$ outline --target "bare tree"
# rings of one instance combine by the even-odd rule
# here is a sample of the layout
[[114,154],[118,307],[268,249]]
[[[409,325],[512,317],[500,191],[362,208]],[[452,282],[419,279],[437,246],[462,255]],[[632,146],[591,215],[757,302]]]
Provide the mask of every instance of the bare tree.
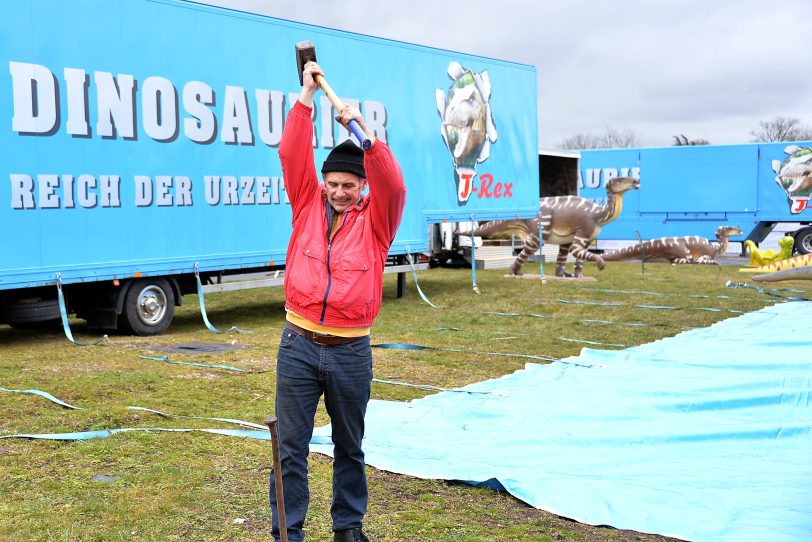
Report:
[[626,128],[619,130],[610,127],[606,127],[605,131],[602,135],[597,135],[580,133],[566,139],[559,143],[558,147],[564,149],[578,150],[610,148],[623,148],[639,146],[639,139],[636,133],[630,128]]
[[780,116],[777,116],[770,120],[763,120],[759,122],[759,127],[750,132],[752,142],[772,142],[806,140],[812,139],[812,130],[801,124],[800,120],[796,118]]
[[602,144],[602,148],[625,148],[639,146],[639,140],[637,135],[631,128],[623,128],[621,131],[607,126],[604,134],[599,138]]
[[691,146],[708,145],[710,144],[709,140],[705,139],[689,139],[683,134],[673,136],[674,140],[673,146]]
[[579,133],[560,142],[558,147],[564,149],[578,150],[585,149],[593,149],[600,148],[598,138],[591,134]]

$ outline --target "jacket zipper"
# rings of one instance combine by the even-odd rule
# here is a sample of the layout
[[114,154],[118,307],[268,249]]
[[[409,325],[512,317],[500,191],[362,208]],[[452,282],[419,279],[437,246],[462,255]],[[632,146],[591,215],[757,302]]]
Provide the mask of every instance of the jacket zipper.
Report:
[[327,255],[326,266],[327,264],[327,285],[323,300],[322,310],[319,324],[323,325],[326,314],[328,297],[331,287],[332,276],[330,263],[331,259],[331,252],[333,241],[337,236],[339,232],[346,222],[346,212],[343,212],[341,219],[341,223],[335,234],[330,239],[330,232],[333,226],[328,224],[328,229],[327,234],[328,238]]

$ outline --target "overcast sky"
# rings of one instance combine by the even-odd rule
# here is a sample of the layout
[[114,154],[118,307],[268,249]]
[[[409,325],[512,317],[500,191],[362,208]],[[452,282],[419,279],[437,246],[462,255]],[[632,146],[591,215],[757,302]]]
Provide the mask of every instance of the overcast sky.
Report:
[[601,135],[607,128],[634,130],[643,146],[671,146],[675,134],[710,140],[712,144],[747,143],[759,122],[779,115],[798,118],[806,127],[812,127],[812,77],[807,60],[810,43],[808,0],[769,2],[765,0],[607,0],[466,1],[416,0],[397,2],[358,0],[208,0],[204,2],[311,24],[534,65],[539,77],[539,146],[553,148],[575,133]]

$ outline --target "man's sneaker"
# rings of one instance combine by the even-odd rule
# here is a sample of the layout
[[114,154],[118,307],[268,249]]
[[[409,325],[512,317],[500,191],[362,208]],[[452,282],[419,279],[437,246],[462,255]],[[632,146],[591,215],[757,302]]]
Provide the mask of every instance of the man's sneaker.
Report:
[[336,531],[334,534],[334,542],[369,542],[369,540],[363,532],[361,528],[357,528],[348,530]]

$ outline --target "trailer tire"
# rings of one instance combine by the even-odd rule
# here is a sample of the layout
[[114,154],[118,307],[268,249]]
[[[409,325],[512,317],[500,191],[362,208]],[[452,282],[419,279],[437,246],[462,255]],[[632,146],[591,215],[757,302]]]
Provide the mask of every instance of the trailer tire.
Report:
[[795,242],[794,245],[797,252],[802,255],[812,253],[812,227],[805,227],[795,231],[794,238]]
[[59,305],[56,298],[30,298],[7,303],[0,306],[0,322],[7,323],[13,327],[28,329],[34,329],[40,327],[46,328],[60,322],[61,318]]
[[119,328],[133,333],[140,336],[147,336],[158,335],[167,329],[171,323],[173,317],[175,304],[175,297],[173,289],[166,279],[158,278],[146,278],[133,281],[125,297],[123,310],[119,318]]

